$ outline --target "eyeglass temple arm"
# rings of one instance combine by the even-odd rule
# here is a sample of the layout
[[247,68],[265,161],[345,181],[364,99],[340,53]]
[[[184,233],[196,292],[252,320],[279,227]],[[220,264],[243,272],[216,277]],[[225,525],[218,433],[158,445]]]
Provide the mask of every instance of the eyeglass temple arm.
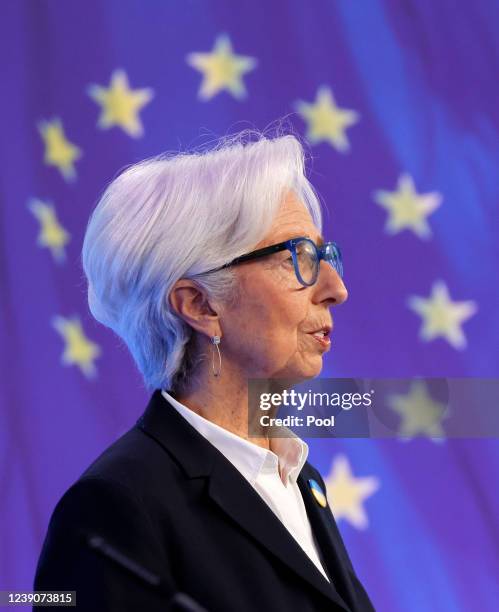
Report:
[[275,253],[287,249],[289,241],[284,242],[280,243],[252,251],[252,252],[238,257],[233,260],[224,267],[226,267],[238,263],[240,263]]

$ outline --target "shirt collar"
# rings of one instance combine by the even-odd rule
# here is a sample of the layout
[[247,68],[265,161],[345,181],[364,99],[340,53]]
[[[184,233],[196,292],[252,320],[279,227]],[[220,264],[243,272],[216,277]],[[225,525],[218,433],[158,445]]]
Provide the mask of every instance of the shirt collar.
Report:
[[288,481],[295,483],[307,458],[309,450],[307,444],[302,440],[290,429],[286,427],[280,427],[283,437],[270,437],[270,450],[265,449],[231,432],[201,416],[177,400],[166,391],[162,390],[163,397],[202,435],[222,453],[242,474],[253,486],[260,474],[267,473],[279,473],[278,466],[281,466],[281,480],[285,485]]

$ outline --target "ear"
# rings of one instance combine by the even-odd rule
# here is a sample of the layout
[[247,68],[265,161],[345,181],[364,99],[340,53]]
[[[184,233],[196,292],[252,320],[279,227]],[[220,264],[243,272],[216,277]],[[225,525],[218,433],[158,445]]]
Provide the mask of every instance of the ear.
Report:
[[179,279],[174,285],[169,296],[169,301],[173,310],[189,325],[197,331],[204,334],[209,337],[216,335],[220,335],[220,330],[219,315],[213,306],[210,302],[207,294],[203,288],[195,282],[188,279]]

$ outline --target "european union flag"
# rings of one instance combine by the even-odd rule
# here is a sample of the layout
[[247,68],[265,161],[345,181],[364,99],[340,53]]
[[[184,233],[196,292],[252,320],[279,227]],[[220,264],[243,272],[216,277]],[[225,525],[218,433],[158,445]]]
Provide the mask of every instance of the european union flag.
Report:
[[[279,119],[308,143],[309,176],[326,205],[324,234],[342,245],[349,300],[338,312],[333,346],[322,375],[332,377],[499,377],[498,170],[499,155],[499,3],[489,0],[464,3],[424,0],[350,2],[346,0],[302,2],[298,0],[181,2],[20,0],[2,2],[0,28],[1,84],[0,334],[1,410],[0,444],[1,518],[0,589],[30,589],[48,518],[61,494],[103,449],[134,423],[148,396],[125,348],[89,315],[80,261],[81,245],[90,212],[105,186],[124,166],[164,151],[186,150],[247,127],[263,130]],[[311,460],[323,473],[329,501],[357,571],[377,610],[410,612],[496,610],[499,599],[499,490],[497,483],[499,452],[496,440],[447,440],[439,443],[420,431],[418,440],[310,439]]]

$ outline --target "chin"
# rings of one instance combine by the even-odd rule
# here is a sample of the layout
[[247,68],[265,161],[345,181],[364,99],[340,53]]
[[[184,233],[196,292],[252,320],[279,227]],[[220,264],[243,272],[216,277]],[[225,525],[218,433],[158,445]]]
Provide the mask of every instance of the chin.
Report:
[[271,372],[267,370],[267,374],[262,375],[261,378],[278,379],[286,379],[296,381],[303,381],[315,378],[321,373],[323,366],[323,360],[322,355],[314,355],[305,360],[303,359],[298,359],[288,362],[285,366],[278,369],[275,369]]
[[315,363],[309,363],[300,367],[296,369],[295,373],[288,376],[299,381],[303,381],[315,378],[321,373],[323,365],[322,362],[322,358]]
[[315,378],[319,376],[322,370],[322,366],[320,367],[315,369],[303,375],[306,379],[311,379]]

